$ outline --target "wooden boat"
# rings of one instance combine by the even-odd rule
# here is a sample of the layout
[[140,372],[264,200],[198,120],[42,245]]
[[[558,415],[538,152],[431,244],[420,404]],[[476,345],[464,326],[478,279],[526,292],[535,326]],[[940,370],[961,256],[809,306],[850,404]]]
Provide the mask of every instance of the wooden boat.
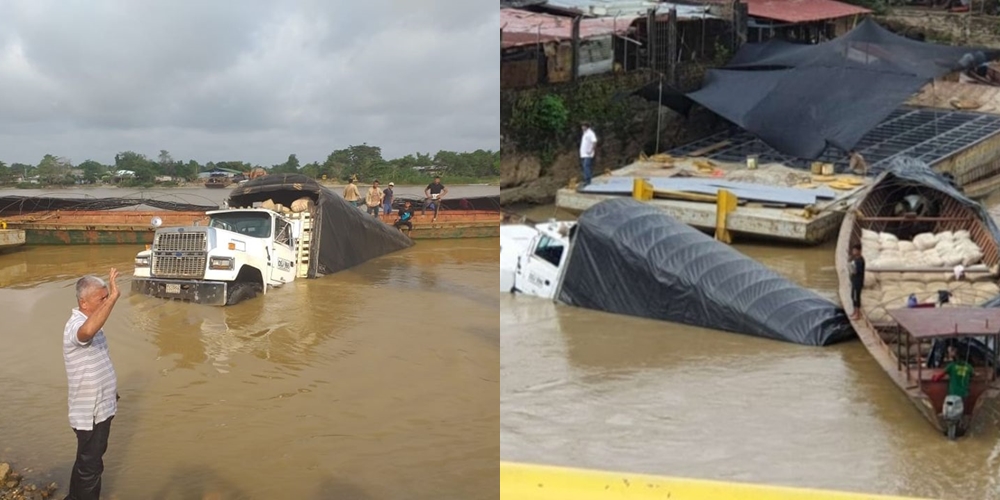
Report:
[[151,223],[153,217],[159,217],[162,222],[161,227],[176,227],[207,223],[207,217],[204,211],[179,211],[159,210],[137,211],[87,210],[56,210],[34,212],[18,215],[5,216],[8,227],[24,231],[26,245],[68,244],[152,244],[155,228]]
[[[846,215],[839,234],[835,258],[841,300],[848,312],[853,312],[848,262],[851,246],[860,243],[866,260],[865,288],[862,294],[860,319],[851,319],[853,327],[869,352],[895,383],[935,428],[951,437],[965,433],[984,401],[1000,395],[997,379],[997,343],[1000,338],[1000,311],[975,307],[997,295],[996,272],[1000,256],[985,211],[946,186],[890,170],[879,177]],[[948,385],[947,380],[934,381],[934,375],[941,372],[943,353],[950,342],[955,342],[961,356],[966,356],[975,369],[968,397],[964,398],[964,414],[959,422],[942,416]],[[980,250],[980,260],[963,242],[965,277],[957,279],[953,270],[957,253],[947,254],[949,237],[954,250],[957,241],[972,241]],[[919,301],[916,308],[906,307],[911,294]],[[899,256],[892,255],[893,239]],[[943,289],[952,296],[941,297]]]
[[212,176],[207,179],[205,183],[205,187],[208,188],[218,189],[230,187],[232,184],[232,180],[227,176],[222,175],[220,176]]
[[[418,208],[413,215],[413,228],[408,235],[413,239],[444,239],[467,238],[499,238],[502,215],[499,211],[475,210],[454,210],[440,211],[435,221],[431,212],[421,216]],[[380,215],[380,219],[391,226],[398,217],[394,214]]]

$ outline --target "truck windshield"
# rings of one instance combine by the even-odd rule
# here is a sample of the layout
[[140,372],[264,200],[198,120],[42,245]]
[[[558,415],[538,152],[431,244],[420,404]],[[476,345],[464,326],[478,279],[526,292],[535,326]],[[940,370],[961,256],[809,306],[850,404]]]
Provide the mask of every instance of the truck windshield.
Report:
[[271,218],[269,214],[260,212],[233,212],[229,213],[214,214],[210,216],[210,220],[209,227],[219,228],[253,237],[262,238],[267,238],[271,236]]

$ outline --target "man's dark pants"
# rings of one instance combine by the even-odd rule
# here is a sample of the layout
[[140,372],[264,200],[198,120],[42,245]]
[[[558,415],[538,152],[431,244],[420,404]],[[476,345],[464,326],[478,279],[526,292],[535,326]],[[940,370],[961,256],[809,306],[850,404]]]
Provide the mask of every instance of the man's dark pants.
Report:
[[104,469],[103,456],[107,449],[112,417],[102,422],[95,424],[93,430],[88,431],[74,429],[78,440],[77,454],[70,481],[69,493],[65,500],[95,500],[100,497],[101,485],[101,477]]
[[581,162],[583,173],[583,185],[589,185],[591,181],[592,177],[592,170],[594,158],[592,157],[582,157]]
[[408,220],[406,221],[398,221],[394,223],[394,227],[401,230],[403,226],[407,227],[408,231],[412,231],[412,222]]
[[855,311],[859,310],[861,306],[861,298],[862,292],[864,285],[863,277],[859,279],[855,278],[851,278],[851,290],[852,304]]

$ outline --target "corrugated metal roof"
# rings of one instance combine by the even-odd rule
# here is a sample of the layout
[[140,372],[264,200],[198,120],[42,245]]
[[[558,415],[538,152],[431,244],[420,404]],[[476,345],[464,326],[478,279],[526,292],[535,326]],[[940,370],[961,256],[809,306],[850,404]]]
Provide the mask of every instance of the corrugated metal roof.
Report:
[[748,5],[749,16],[758,17],[792,23],[810,22],[837,18],[854,15],[872,13],[869,9],[832,0],[744,0]]
[[649,9],[656,9],[657,14],[665,14],[672,8],[677,9],[678,20],[709,18],[716,17],[708,13],[708,5],[683,5],[671,3],[640,0],[547,0],[546,5],[556,8],[581,12],[585,15],[598,16],[619,16],[628,15],[636,17],[645,16]]
[[[557,40],[570,40],[572,36],[572,19],[567,17],[536,13],[517,9],[501,9],[501,15],[500,24],[502,29],[501,48],[513,47]],[[580,21],[580,38],[584,39],[626,32],[632,22],[637,16],[620,17],[585,18]]]

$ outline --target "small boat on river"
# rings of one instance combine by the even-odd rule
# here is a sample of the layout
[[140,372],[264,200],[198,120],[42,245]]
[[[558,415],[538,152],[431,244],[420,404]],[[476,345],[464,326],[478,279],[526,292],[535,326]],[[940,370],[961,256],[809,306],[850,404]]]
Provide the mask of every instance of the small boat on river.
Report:
[[[835,261],[839,280],[839,294],[844,307],[853,312],[849,263],[851,248],[860,243],[866,266],[859,318],[851,318],[852,326],[873,358],[933,426],[951,439],[966,433],[984,402],[1000,395],[997,372],[1000,337],[1000,310],[980,307],[1000,294],[997,282],[998,263],[998,229],[983,207],[957,190],[947,179],[916,160],[899,161],[879,176],[846,215],[838,238]],[[940,378],[948,345],[957,347],[959,360],[972,364],[974,371],[966,397],[948,398],[949,382]]]
[[227,175],[213,175],[208,178],[204,184],[206,188],[219,189],[226,188],[230,187],[233,183],[232,179]]

